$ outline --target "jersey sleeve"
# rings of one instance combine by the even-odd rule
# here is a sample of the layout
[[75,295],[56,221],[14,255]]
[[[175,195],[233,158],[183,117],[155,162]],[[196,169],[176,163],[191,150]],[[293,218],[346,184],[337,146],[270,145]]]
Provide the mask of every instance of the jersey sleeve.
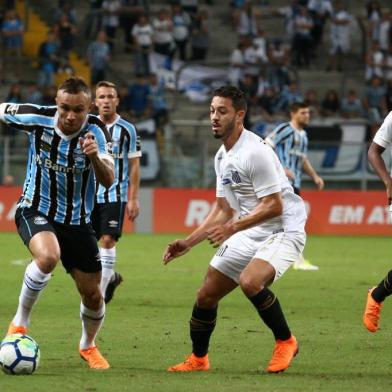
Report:
[[101,159],[104,159],[114,163],[113,157],[110,155],[111,149],[111,139],[109,134],[106,130],[106,128],[102,129],[99,125],[95,124],[94,124],[89,127],[88,131],[92,132],[94,135],[98,148],[98,154]]
[[373,142],[374,142],[382,147],[386,148],[387,147],[392,143],[392,111],[391,111],[384,120],[384,121],[379,129],[376,133],[374,137]]
[[284,143],[284,142],[292,133],[293,132],[291,128],[285,125],[281,125],[274,129],[266,138],[266,142],[275,149],[278,145]]
[[129,136],[129,147],[128,152],[127,154],[128,158],[138,158],[142,156],[141,144],[140,137],[137,133],[136,129],[133,125],[128,123],[126,127],[125,128]]
[[281,191],[281,187],[278,168],[279,163],[275,154],[268,146],[264,145],[261,151],[253,151],[249,156],[247,164],[249,172],[249,176],[254,188],[255,193],[258,198],[261,198]]
[[221,175],[220,165],[222,161],[222,154],[223,154],[219,149],[216,155],[215,154],[214,164],[216,176],[216,197],[225,197],[224,187],[223,187]]
[[29,104],[2,103],[0,106],[0,121],[1,121],[17,129],[24,130],[28,132],[32,132],[35,126],[53,126],[53,117],[49,115],[48,111],[53,111],[54,108]]

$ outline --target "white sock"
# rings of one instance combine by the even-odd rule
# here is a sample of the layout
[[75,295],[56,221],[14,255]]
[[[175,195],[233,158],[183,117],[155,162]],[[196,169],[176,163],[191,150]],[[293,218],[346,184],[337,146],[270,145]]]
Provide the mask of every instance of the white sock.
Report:
[[105,304],[104,301],[98,310],[96,311],[87,308],[81,302],[80,309],[80,315],[82,322],[82,336],[80,342],[80,349],[86,349],[90,347],[95,346],[95,339],[103,323],[105,314]]
[[295,262],[294,264],[298,266],[301,265],[303,265],[305,263],[305,259],[302,253],[299,256],[299,257]]
[[28,327],[33,306],[38,299],[41,292],[45,287],[51,277],[51,274],[43,273],[39,268],[34,260],[26,268],[22,287],[19,298],[19,303],[17,311],[12,321],[13,325]]
[[100,252],[102,268],[102,276],[100,286],[101,290],[104,296],[107,287],[111,279],[114,274],[114,268],[116,260],[116,248],[115,246],[112,248],[100,248]]

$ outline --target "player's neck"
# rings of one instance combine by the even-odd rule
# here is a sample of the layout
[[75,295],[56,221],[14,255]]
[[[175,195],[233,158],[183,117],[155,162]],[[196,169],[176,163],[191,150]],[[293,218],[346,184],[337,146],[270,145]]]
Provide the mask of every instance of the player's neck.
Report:
[[292,120],[291,122],[290,120],[290,125],[297,131],[301,131],[303,129],[297,122]]
[[101,115],[100,113],[99,117],[100,119],[105,125],[114,123],[116,121],[117,117],[117,113],[112,113],[114,114],[106,115]]
[[227,152],[228,151],[236,144],[236,143],[239,139],[244,129],[243,125],[242,124],[232,132],[227,138],[228,139],[223,140],[223,144]]

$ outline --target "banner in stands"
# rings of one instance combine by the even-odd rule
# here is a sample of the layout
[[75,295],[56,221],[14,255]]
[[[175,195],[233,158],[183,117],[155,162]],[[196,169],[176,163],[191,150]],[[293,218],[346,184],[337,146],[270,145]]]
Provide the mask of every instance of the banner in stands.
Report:
[[[392,235],[392,225],[391,214],[387,205],[385,192],[381,191],[362,192],[358,191],[304,191],[302,195],[306,203],[309,214],[306,230],[308,234],[337,235]],[[140,214],[137,220],[140,227],[149,227],[153,233],[188,233],[201,224],[215,202],[215,190],[179,189],[155,189],[143,188],[143,198],[140,202],[142,206]],[[14,216],[17,202],[21,193],[21,187],[0,187],[0,231],[15,231]],[[142,229],[138,230],[138,225],[134,228],[125,217],[124,224],[124,232],[139,231],[146,232]],[[149,198],[147,193],[152,194]]]

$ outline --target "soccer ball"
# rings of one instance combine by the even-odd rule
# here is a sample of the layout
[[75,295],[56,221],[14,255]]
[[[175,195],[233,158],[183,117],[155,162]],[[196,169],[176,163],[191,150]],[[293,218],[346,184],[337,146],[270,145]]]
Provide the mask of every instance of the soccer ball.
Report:
[[40,350],[38,345],[30,336],[19,334],[11,334],[13,335],[6,336],[0,345],[0,366],[3,371],[8,374],[32,374],[37,369],[40,358]]

